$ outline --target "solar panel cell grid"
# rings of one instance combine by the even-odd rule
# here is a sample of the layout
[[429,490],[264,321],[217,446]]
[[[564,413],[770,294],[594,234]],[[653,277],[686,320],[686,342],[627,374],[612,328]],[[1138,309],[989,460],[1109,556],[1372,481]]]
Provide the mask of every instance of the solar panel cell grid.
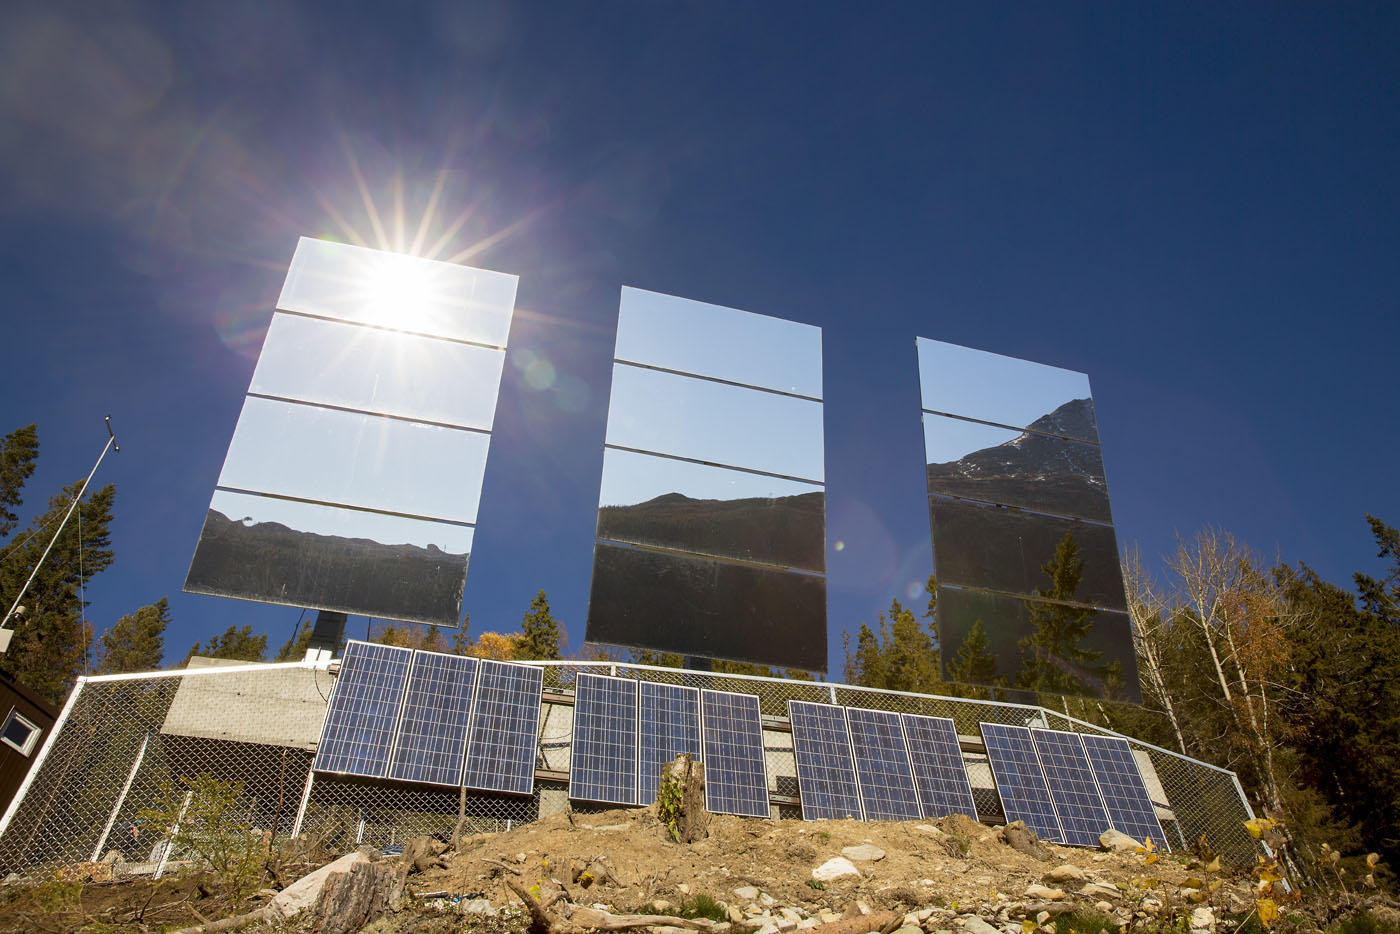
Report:
[[334,688],[314,762],[314,768],[319,771],[374,777],[384,777],[402,706],[405,686],[413,652],[407,649],[353,641],[347,644]]
[[1071,732],[1032,729],[1031,734],[1067,844],[1093,847],[1098,846],[1100,836],[1111,825],[1079,736]]
[[899,714],[886,711],[851,708],[846,710],[863,810],[867,820],[898,820],[917,819],[923,816],[914,783],[909,756]]
[[389,778],[453,786],[460,784],[478,662],[477,659],[416,650],[413,655],[401,721],[388,774]]
[[846,718],[846,710],[838,706],[790,700],[788,704],[802,813],[804,820],[864,818]]
[[534,768],[538,742],[537,735],[542,695],[543,672],[541,668],[484,660],[480,662],[479,677],[463,779],[466,788],[521,794],[533,792]]
[[636,804],[638,707],[638,681],[587,674],[579,674],[576,685],[569,780],[569,797],[574,800],[627,805]]
[[663,765],[679,755],[688,753],[698,758],[701,752],[699,690],[690,687],[644,682],[640,684],[638,805],[649,805],[655,800]]
[[1021,820],[1041,838],[1055,842],[1064,842],[1064,838],[1030,732],[1027,728],[982,722],[980,726],[994,778],[1007,821]]
[[971,786],[960,748],[955,725],[952,719],[909,714],[903,714],[902,719],[911,758],[912,769],[925,817],[934,818],[959,813],[978,819]]
[[705,767],[706,808],[712,812],[761,817],[770,817],[759,703],[757,696],[708,690],[702,691],[702,757]]
[[1127,741],[1121,738],[1083,734],[1082,741],[1113,827],[1135,839],[1143,841],[1150,839],[1157,845],[1170,850],[1133,753]]

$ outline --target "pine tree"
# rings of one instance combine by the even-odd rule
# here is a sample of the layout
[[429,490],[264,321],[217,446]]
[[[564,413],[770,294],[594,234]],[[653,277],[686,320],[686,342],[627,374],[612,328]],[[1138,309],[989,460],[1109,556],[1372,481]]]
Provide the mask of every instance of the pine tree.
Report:
[[309,646],[314,627],[313,620],[304,620],[296,631],[278,651],[274,660],[280,662],[300,661],[304,659]]
[[250,624],[239,628],[231,625],[223,634],[212,637],[206,646],[202,646],[200,642],[196,642],[187,655],[181,667],[186,667],[193,656],[198,655],[209,658],[240,660],[254,662],[261,662],[266,654],[267,638],[265,634],[254,636]]
[[974,623],[948,663],[950,680],[980,685],[994,685],[999,683],[997,672],[997,657],[991,649],[983,621],[979,618]]
[[561,658],[560,645],[560,626],[551,613],[545,591],[541,589],[531,603],[529,610],[522,619],[522,637],[517,646],[517,660],[557,660]]
[[[1035,630],[1019,642],[1023,657],[1022,673],[1018,679],[1018,686],[1034,691],[1061,695],[1070,694],[1100,693],[1115,672],[1102,662],[1103,653],[1083,647],[1082,643],[1092,630],[1097,613],[1093,609],[1060,603],[1032,602],[1028,613]],[[1039,595],[1054,600],[1075,600],[1082,579],[1085,562],[1072,532],[1067,532],[1060,541],[1052,558],[1041,568],[1050,580],[1049,586],[1036,589]]]
[[[10,622],[16,631],[5,659],[5,669],[53,703],[59,703],[83,667],[90,638],[81,616],[85,605],[81,595],[88,581],[110,565],[115,554],[109,548],[115,489],[111,484],[89,492],[66,524],[22,600],[24,612]],[[82,483],[67,485],[60,494],[50,499],[47,510],[33,520],[27,533],[11,542],[0,557],[0,602],[7,611],[35,567]]]
[[164,633],[170,622],[168,599],[163,597],[157,603],[143,607],[121,618],[103,633],[98,642],[98,658],[94,671],[99,674],[111,674],[150,671],[160,668],[164,652]]
[[35,470],[39,447],[36,426],[32,424],[26,427],[17,429],[0,439],[0,538],[6,538],[13,530],[18,520],[16,511],[23,501],[23,487]]

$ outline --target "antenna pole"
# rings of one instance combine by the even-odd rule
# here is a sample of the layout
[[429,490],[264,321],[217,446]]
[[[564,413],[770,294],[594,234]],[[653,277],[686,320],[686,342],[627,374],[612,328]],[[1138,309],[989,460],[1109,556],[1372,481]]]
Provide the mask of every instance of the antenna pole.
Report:
[[[73,499],[61,523],[0,624],[1,632],[15,614],[24,596],[76,508],[109,449],[119,452],[111,422],[111,417],[107,415],[105,421],[109,437],[94,466]],[[0,654],[8,648],[9,636],[0,636]]]

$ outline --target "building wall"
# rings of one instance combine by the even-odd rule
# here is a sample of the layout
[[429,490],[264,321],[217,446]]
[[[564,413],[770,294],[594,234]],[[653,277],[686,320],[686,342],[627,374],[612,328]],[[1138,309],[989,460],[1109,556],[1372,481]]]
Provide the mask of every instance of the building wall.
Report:
[[[295,668],[183,678],[160,732],[167,734],[273,745],[311,750],[318,741],[333,680],[326,672]],[[225,667],[250,663],[194,656],[189,663],[190,668]]]
[[17,751],[8,744],[0,743],[0,811],[7,807],[23,781],[58,716],[58,710],[39,697],[29,688],[0,669],[0,724],[4,723],[12,710],[40,728],[41,733],[27,756]]

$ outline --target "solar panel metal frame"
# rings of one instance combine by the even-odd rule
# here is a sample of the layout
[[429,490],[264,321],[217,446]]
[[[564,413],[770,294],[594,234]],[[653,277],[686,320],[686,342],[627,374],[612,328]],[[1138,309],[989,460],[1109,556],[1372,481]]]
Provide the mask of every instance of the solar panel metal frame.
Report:
[[[402,710],[413,652],[409,649],[351,640],[346,646],[332,691],[313,763],[313,771],[381,778],[387,770]],[[391,660],[398,671],[389,672],[390,681],[379,684],[380,696],[365,696],[364,692],[374,690],[376,676],[382,683],[385,673],[380,667]],[[334,731],[357,728],[359,738],[340,740],[333,739]],[[366,760],[379,762],[376,766],[355,768],[355,764]],[[375,709],[386,704],[391,706],[387,709]],[[366,716],[365,705],[372,707]]]
[[1064,842],[1064,835],[1033,740],[1027,727],[984,722],[979,724],[996,786],[1007,822],[1021,820],[1042,839],[1058,843]]
[[[544,672],[541,668],[483,659],[480,664],[462,780],[463,788],[527,795],[533,793]],[[524,697],[513,702],[508,690],[511,681],[525,685]],[[503,686],[486,685],[489,677],[507,680]],[[508,714],[510,709],[519,710],[512,730]],[[514,761],[507,761],[503,753],[514,753]],[[504,696],[492,697],[487,695],[487,691],[496,691]],[[508,774],[505,765],[515,767]],[[498,769],[491,769],[492,764],[503,766]]]
[[866,820],[910,820],[924,817],[920,797],[914,780],[909,750],[900,714],[890,711],[853,707],[846,710],[846,719],[863,812]]
[[854,752],[845,707],[789,699],[788,710],[803,821],[848,818],[865,819],[864,805],[856,772]]
[[[960,812],[975,820],[979,819],[972,787],[962,755],[955,723],[952,718],[902,713],[901,718],[910,755],[911,768],[925,818],[932,818]],[[929,746],[923,746],[923,737],[915,737],[910,725],[925,727],[934,735]]]
[[1081,739],[1112,826],[1131,837],[1145,841],[1149,838],[1168,852],[1170,848],[1130,744],[1124,738],[1083,734]]
[[1030,731],[1067,845],[1097,847],[1101,835],[1112,826],[1105,805],[1079,733],[1034,728]]
[[[475,658],[418,650],[413,655],[404,694],[404,700],[386,777],[397,780],[458,787],[461,781],[479,665]],[[441,732],[435,736],[420,729],[426,726],[438,726]],[[433,742],[446,743],[448,748],[430,748]],[[448,673],[454,667],[458,678],[452,679]],[[455,739],[449,732],[460,734]]]
[[[679,755],[686,752],[701,758],[701,718],[699,689],[687,686],[644,681],[639,683],[638,726],[638,805],[648,806],[655,800],[663,766]],[[689,711],[680,710],[688,703]]]
[[[705,787],[706,809],[712,812],[766,818],[771,816],[759,700],[756,695],[704,689],[701,695],[702,759],[705,769]],[[751,735],[737,736],[725,743],[720,743],[720,725],[712,722],[719,719],[716,705],[724,703],[721,698],[739,698],[743,704],[724,708],[742,715],[741,722],[752,727]],[[741,785],[737,782],[725,783],[725,776],[741,774],[737,767],[746,763],[751,767],[756,763],[760,781]],[[720,789],[726,787],[737,792],[754,792],[749,798],[738,794],[728,797],[721,796]],[[752,768],[744,770],[752,780]],[[757,793],[760,789],[762,794],[761,807]],[[733,750],[724,750],[723,746],[733,746]],[[747,753],[741,756],[733,753]]]
[[[640,699],[637,680],[581,672],[576,679],[572,727],[568,793],[569,800],[636,806],[638,791]],[[608,705],[624,701],[622,716],[613,724]],[[608,745],[614,740],[617,744],[616,749]],[[625,708],[630,698],[630,711]],[[606,692],[617,692],[607,697]]]

